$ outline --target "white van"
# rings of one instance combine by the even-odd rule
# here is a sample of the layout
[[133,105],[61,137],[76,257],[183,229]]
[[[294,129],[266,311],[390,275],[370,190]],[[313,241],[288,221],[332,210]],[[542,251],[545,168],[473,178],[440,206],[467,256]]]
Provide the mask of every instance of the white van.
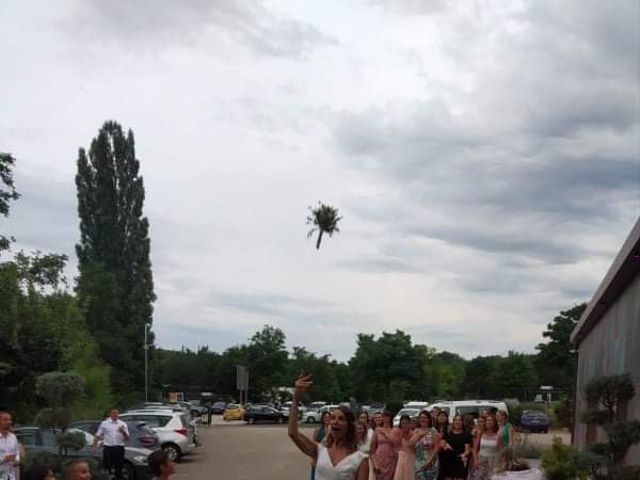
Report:
[[421,410],[427,409],[427,408],[429,404],[428,402],[418,401],[409,401],[402,406],[405,408],[411,408]]
[[450,419],[457,415],[465,416],[471,414],[474,418],[478,418],[483,410],[487,410],[494,408],[508,412],[508,408],[505,402],[492,400],[465,400],[463,401],[443,401],[434,403],[429,406],[427,410],[431,411],[436,407],[447,413]]

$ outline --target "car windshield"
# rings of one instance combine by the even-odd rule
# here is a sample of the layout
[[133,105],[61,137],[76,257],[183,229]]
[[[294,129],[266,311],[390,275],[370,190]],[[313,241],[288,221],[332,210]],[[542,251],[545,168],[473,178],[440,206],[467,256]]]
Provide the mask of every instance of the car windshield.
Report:
[[404,408],[406,409],[402,409],[398,412],[397,416],[407,415],[409,417],[418,415],[419,411],[419,409],[409,408]]

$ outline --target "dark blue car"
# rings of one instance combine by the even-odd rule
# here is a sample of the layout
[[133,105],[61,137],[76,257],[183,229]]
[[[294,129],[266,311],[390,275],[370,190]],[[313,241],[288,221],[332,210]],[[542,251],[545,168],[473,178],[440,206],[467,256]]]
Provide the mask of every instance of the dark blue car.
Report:
[[537,411],[524,411],[521,416],[520,422],[522,430],[527,430],[533,433],[547,433],[549,426],[549,422],[547,417],[545,413]]

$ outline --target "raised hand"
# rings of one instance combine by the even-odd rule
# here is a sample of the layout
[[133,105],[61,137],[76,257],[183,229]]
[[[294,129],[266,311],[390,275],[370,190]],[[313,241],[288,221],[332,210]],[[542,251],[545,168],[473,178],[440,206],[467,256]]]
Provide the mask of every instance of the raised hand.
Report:
[[295,387],[295,393],[297,397],[304,393],[310,388],[313,383],[311,380],[312,376],[309,374],[305,374],[301,372],[296,380],[294,385]]

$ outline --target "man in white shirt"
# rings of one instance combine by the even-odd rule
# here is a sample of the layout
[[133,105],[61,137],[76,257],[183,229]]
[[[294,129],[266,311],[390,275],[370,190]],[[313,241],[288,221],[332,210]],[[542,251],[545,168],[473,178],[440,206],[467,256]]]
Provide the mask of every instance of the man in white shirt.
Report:
[[125,444],[129,437],[129,433],[127,424],[118,418],[119,413],[117,409],[111,409],[109,418],[103,421],[99,427],[94,438],[92,449],[95,452],[99,440],[103,442],[103,461],[104,467],[109,473],[113,467],[116,480],[122,480],[122,471],[124,460]]
[[5,411],[0,411],[0,479],[5,480],[18,480],[18,469],[20,458],[20,451],[18,442],[16,436],[11,432],[12,420],[11,415]]

